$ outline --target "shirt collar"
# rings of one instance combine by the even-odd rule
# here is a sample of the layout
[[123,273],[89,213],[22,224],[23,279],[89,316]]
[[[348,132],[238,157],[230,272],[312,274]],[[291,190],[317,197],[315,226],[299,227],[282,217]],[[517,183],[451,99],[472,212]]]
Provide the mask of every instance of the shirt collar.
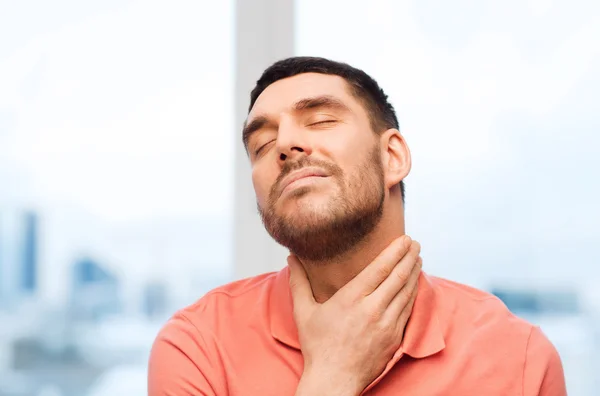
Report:
[[290,274],[288,265],[277,273],[270,295],[270,310],[269,314],[270,318],[270,327],[272,336],[279,341],[295,349],[300,349],[297,330],[293,317],[293,304],[289,282],[289,278]]
[[[412,313],[407,325],[401,347],[401,352],[415,358],[423,358],[437,353],[446,347],[437,310],[436,297],[436,291],[429,276],[422,272],[419,278],[418,290]],[[293,305],[289,283],[289,270],[287,266],[277,274],[270,294],[269,311],[271,333],[273,337],[284,344],[296,349],[300,349],[297,330],[293,317]]]

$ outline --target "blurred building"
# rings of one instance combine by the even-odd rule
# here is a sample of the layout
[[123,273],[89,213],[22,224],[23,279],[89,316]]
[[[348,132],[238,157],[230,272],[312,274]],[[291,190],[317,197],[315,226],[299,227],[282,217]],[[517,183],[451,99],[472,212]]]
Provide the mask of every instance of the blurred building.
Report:
[[0,212],[0,300],[5,308],[15,306],[22,298],[36,294],[37,289],[39,265],[38,261],[39,239],[39,216],[35,211],[6,209]]
[[76,320],[95,321],[120,313],[123,309],[123,304],[121,296],[121,286],[118,277],[102,266],[93,259],[88,257],[84,257],[77,260],[74,264],[72,270],[72,286],[70,296],[70,312],[72,319]]
[[26,212],[23,217],[24,227],[22,247],[22,261],[20,267],[20,287],[23,292],[30,293],[35,292],[38,278],[38,215],[33,212]]
[[496,287],[491,290],[492,293],[503,301],[506,306],[515,314],[519,316],[528,317],[541,315],[550,316],[573,315],[579,315],[582,313],[579,295],[576,290],[569,289],[559,290],[538,290],[530,287],[525,289]]
[[143,290],[143,295],[142,310],[146,317],[150,319],[159,318],[166,314],[168,309],[167,292],[167,285],[158,281],[153,281],[146,284]]

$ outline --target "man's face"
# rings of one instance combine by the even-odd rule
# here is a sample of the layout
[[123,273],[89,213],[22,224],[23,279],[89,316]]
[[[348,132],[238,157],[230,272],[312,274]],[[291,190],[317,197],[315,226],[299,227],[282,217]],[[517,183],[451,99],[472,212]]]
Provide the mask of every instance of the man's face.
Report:
[[384,199],[384,179],[379,140],[372,130],[367,112],[363,106],[349,91],[348,85],[341,77],[314,73],[307,73],[277,81],[266,88],[258,98],[249,115],[244,132],[252,166],[252,177],[259,211],[266,229],[275,240],[301,258],[312,260],[327,260],[349,251],[375,227],[382,216]]

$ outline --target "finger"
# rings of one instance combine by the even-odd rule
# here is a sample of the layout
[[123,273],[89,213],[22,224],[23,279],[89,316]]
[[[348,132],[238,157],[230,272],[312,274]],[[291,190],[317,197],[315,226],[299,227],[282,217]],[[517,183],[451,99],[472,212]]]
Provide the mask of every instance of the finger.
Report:
[[296,256],[290,255],[287,260],[290,271],[290,276],[289,283],[295,312],[299,312],[303,309],[316,303],[309,280],[303,266]]
[[409,301],[405,307],[398,316],[396,323],[396,327],[401,333],[403,338],[405,333],[407,324],[412,313],[414,305],[416,301],[417,295],[417,289],[414,290]]
[[417,285],[412,293],[409,301],[405,307],[400,313],[397,320],[397,326],[404,329],[412,313],[416,299],[418,295],[418,277],[417,280]]
[[349,293],[355,296],[366,296],[372,293],[390,274],[398,262],[407,252],[411,244],[411,238],[406,235],[396,239],[385,249],[362,271],[353,279],[341,289],[342,293]]
[[419,256],[417,263],[414,267],[406,284],[391,301],[385,312],[384,316],[387,316],[391,320],[397,320],[398,325],[403,325],[401,321],[407,321],[411,313],[414,302],[418,293],[418,281],[420,276],[422,265],[422,260]]
[[420,244],[414,240],[408,251],[397,264],[393,269],[391,273],[368,298],[372,300],[374,305],[384,310],[407,283],[417,264],[421,248]]

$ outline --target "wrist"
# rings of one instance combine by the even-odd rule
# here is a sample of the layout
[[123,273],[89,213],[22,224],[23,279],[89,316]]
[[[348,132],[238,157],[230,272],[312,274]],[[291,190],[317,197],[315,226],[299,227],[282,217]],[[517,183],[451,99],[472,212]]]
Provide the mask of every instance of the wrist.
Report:
[[326,370],[305,369],[301,377],[295,396],[319,396],[323,395],[332,396],[359,396],[364,388],[355,377],[347,374],[339,375],[330,373]]

